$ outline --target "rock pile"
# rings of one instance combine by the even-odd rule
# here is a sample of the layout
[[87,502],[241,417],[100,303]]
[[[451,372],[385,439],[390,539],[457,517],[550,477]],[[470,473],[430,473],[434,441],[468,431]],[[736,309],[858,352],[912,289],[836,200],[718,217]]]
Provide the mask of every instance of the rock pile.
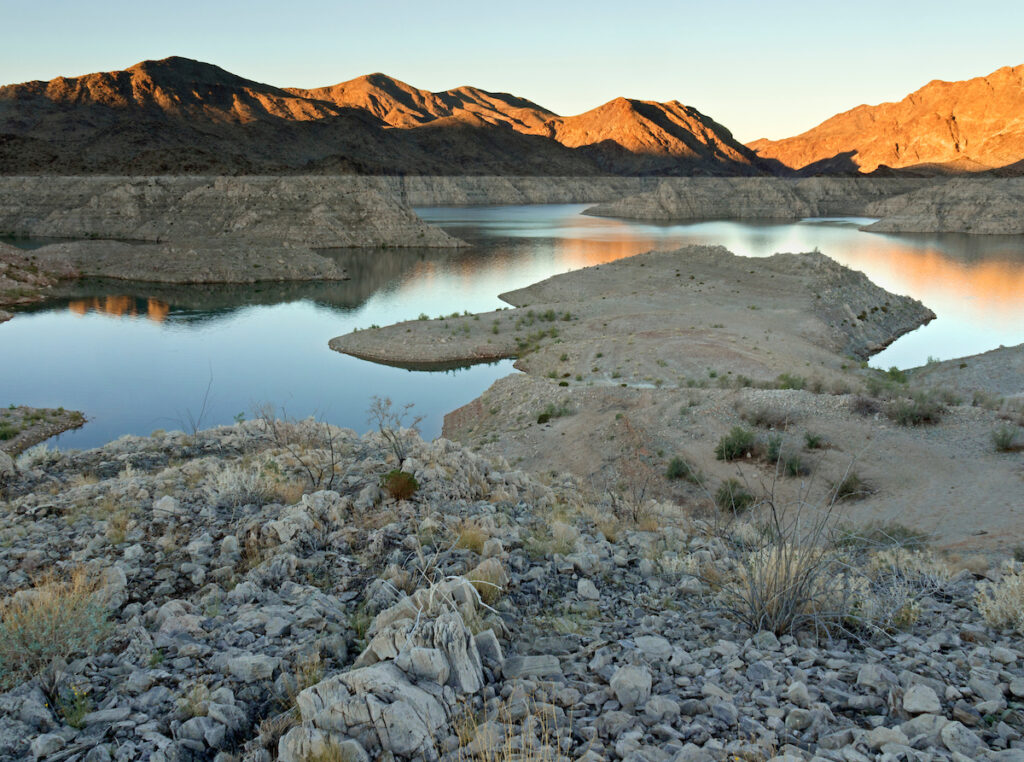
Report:
[[[988,626],[973,603],[978,578],[922,553],[891,552],[862,559],[876,594],[899,595],[901,616],[867,621],[867,597],[842,631],[748,632],[723,602],[722,591],[741,577],[760,535],[755,524],[697,521],[673,505],[648,505],[639,525],[583,498],[580,486],[567,477],[530,475],[442,440],[426,443],[404,432],[402,459],[379,433],[362,436],[316,423],[252,421],[204,432],[123,438],[95,451],[59,453],[37,448],[19,457],[0,514],[0,627],[8,627],[18,606],[43,595],[46,569],[63,579],[75,569],[89,569],[93,604],[107,612],[100,647],[71,649],[21,674],[38,652],[29,648],[15,662],[0,643],[0,758],[65,760],[170,760],[491,759],[502,750],[534,759],[664,761],[750,759],[806,761],[1024,759],[1024,653],[1018,636]],[[397,467],[413,474],[420,487],[410,500],[394,501],[381,486],[381,476]]]

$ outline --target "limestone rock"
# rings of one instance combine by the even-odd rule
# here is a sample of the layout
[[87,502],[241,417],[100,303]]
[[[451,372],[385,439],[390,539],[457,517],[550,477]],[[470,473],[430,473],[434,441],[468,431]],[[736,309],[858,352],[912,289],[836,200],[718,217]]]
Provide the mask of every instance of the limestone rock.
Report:
[[609,684],[612,691],[616,698],[623,707],[629,710],[645,703],[651,695],[652,681],[651,673],[646,667],[638,666],[625,666],[619,668],[612,677]]

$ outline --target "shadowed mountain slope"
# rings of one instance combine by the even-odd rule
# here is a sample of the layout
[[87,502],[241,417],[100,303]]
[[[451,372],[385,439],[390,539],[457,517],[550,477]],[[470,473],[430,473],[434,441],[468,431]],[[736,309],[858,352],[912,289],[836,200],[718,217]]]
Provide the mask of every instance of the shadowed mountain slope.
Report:
[[176,57],[144,62],[123,70],[0,87],[0,174],[163,173],[285,173],[593,175],[597,174],[734,175],[764,174],[770,166],[734,140],[728,130],[695,110],[675,102],[665,104],[617,99],[586,114],[564,118],[520,97],[465,87],[437,93],[423,91],[382,74],[372,74],[329,87],[308,90],[279,88],[246,79],[209,64]]

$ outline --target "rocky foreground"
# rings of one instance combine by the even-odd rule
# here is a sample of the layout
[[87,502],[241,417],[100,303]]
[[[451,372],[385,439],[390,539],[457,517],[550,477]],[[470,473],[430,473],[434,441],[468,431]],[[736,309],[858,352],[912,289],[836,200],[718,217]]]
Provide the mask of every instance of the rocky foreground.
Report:
[[[841,535],[841,542],[819,544],[719,514],[693,520],[693,506],[651,502],[627,516],[587,495],[571,478],[528,474],[444,440],[428,443],[395,426],[394,416],[365,437],[315,423],[264,419],[198,433],[126,437],[97,450],[63,454],[36,447],[3,474],[6,500],[0,513],[0,685],[0,754],[4,759],[109,760],[563,759],[568,760],[1012,760],[1024,758],[1024,653],[1019,635],[1019,574],[1011,569],[958,571],[933,553],[893,548],[887,533]],[[749,595],[766,565],[801,569],[801,589],[791,618],[770,604],[752,621]]]

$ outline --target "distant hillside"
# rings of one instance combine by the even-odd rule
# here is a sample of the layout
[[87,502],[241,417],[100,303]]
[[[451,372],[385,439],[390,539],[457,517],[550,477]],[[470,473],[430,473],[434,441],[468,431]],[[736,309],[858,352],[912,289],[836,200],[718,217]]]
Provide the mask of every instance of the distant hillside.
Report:
[[987,76],[956,82],[933,81],[897,103],[885,103],[874,106],[863,105],[829,119],[811,130],[791,138],[775,141],[762,139],[748,144],[762,158],[778,160],[789,167],[826,173],[849,171],[872,172],[879,168],[914,168],[926,174],[955,174],[998,169],[1024,160],[1024,64],[1013,68],[1004,67]]
[[377,73],[332,86],[308,90],[279,88],[249,80],[209,64],[175,57],[140,63],[125,70],[0,87],[0,174],[43,173],[116,173],[120,174],[239,173],[489,174],[586,176],[595,174],[736,175],[764,174],[772,166],[735,141],[725,128],[691,108],[675,102],[664,104],[618,99],[583,115],[564,118],[520,97],[465,87],[437,93],[424,91]]

